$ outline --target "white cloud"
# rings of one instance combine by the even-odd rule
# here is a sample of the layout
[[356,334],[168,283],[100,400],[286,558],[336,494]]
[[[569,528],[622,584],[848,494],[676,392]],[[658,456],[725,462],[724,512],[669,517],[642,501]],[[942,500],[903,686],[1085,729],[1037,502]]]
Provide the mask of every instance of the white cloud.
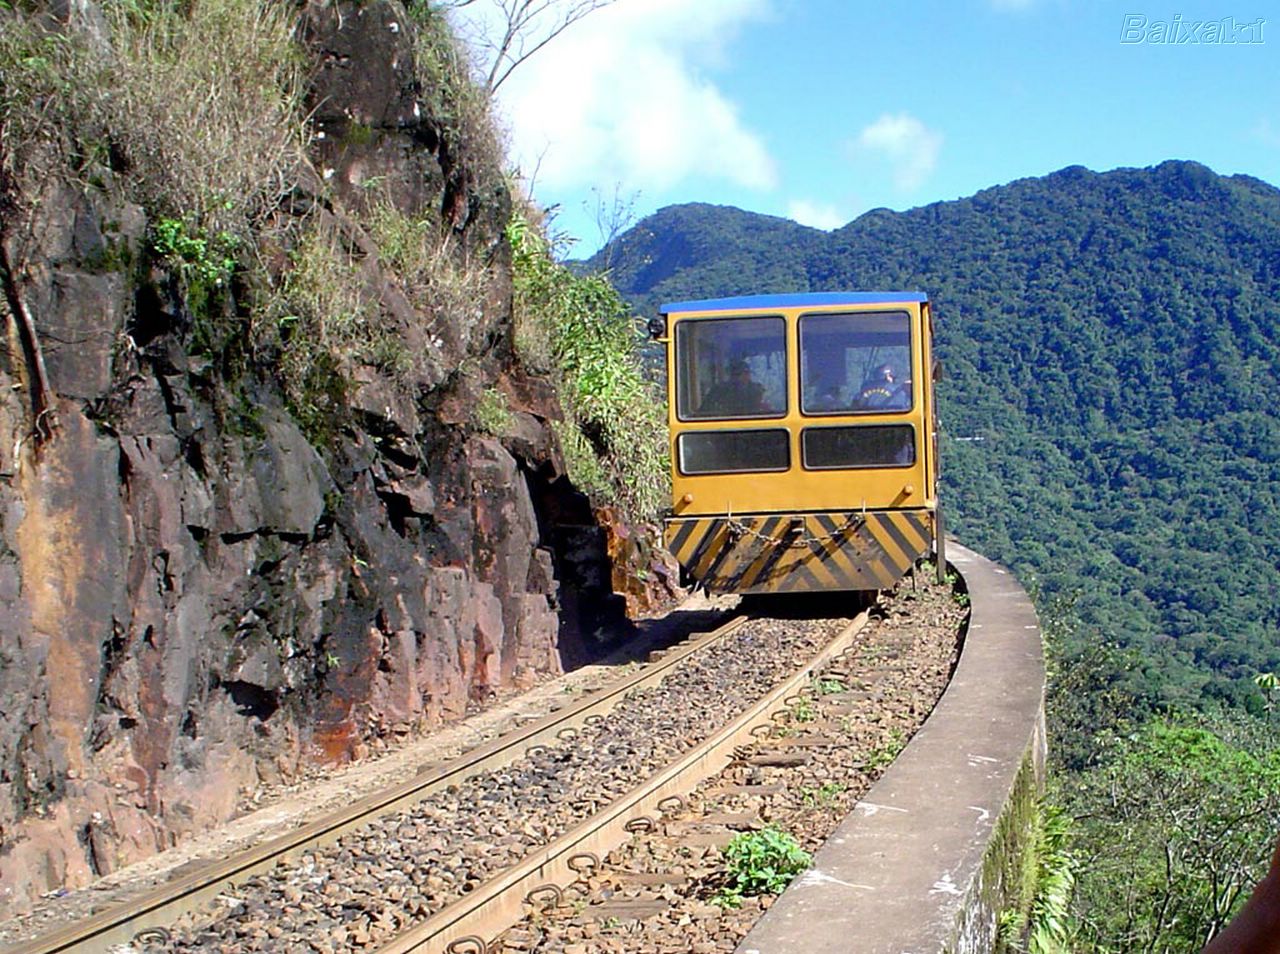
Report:
[[787,216],[800,224],[828,231],[838,228],[848,223],[853,217],[842,212],[833,205],[820,203],[806,199],[795,199],[788,204]]
[[880,156],[893,166],[892,175],[896,186],[903,191],[911,191],[923,184],[935,168],[943,140],[942,134],[929,129],[918,119],[906,113],[896,115],[884,114],[860,132],[853,144],[854,152],[870,152]]
[[[739,25],[768,15],[768,0],[619,0],[575,23],[514,71],[497,94],[509,126],[513,159],[538,188],[569,189],[619,182],[626,188],[657,192],[692,176],[703,176],[754,189],[770,189],[778,179],[775,164],[760,136],[743,124],[736,107],[703,72],[703,66],[722,60],[726,42]],[[470,4],[463,11],[486,5]]]
[[1280,148],[1280,130],[1269,119],[1264,117],[1258,121],[1250,131],[1251,138],[1273,148]]

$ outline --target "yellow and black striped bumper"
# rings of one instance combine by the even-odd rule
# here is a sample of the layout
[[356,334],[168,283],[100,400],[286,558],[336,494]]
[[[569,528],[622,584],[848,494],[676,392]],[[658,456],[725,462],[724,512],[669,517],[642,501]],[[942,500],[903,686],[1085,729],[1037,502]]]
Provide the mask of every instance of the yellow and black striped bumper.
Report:
[[931,510],[674,518],[664,521],[667,547],[694,580],[713,593],[772,593],[847,590],[873,590],[890,588],[932,546],[934,514]]

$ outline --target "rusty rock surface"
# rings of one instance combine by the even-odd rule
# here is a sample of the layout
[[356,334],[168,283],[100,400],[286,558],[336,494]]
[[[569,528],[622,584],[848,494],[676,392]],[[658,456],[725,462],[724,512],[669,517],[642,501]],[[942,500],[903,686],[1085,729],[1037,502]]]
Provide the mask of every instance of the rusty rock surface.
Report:
[[[399,3],[304,3],[300,34],[313,62],[310,104],[319,133],[314,164],[338,170],[327,185],[303,177],[276,217],[327,214],[357,247],[369,243],[352,214],[375,175],[391,201],[410,214],[430,210],[452,230],[454,247],[485,265],[492,277],[482,300],[464,314],[421,316],[371,255],[363,267],[367,293],[407,349],[425,349],[409,401],[373,367],[355,367],[349,412],[327,442],[313,442],[289,412],[282,385],[263,367],[230,380],[190,346],[191,317],[172,276],[146,258],[147,215],[108,177],[100,189],[50,177],[29,218],[0,217],[0,237],[8,262],[22,262],[3,307],[12,341],[0,361],[0,915],[20,911],[45,892],[80,885],[232,817],[242,792],[358,756],[384,732],[428,731],[496,691],[556,673],[581,654],[583,623],[620,610],[609,581],[618,552],[565,476],[550,423],[561,415],[553,389],[522,371],[511,349],[509,261],[502,232],[511,205],[501,181],[483,181],[443,125],[429,115],[413,76],[411,32]],[[490,438],[447,411],[473,404],[477,389],[496,385],[511,396],[518,423],[510,438]],[[15,295],[33,318],[54,400],[48,413],[33,421],[33,367],[14,340]],[[560,514],[573,514],[571,537],[590,529],[596,542],[566,547]],[[439,333],[424,341],[425,317]],[[355,122],[368,134],[342,135]]]

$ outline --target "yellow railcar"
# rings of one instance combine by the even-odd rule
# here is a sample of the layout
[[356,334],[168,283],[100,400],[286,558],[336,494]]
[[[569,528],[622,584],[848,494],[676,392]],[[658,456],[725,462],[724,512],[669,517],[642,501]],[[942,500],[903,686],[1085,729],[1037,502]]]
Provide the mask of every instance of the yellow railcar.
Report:
[[749,594],[887,588],[933,548],[941,563],[942,522],[937,497],[938,456],[930,305],[921,292],[859,292],[754,296],[668,303],[650,328],[666,344],[673,494],[672,512],[665,522],[665,542],[692,579],[712,592]]

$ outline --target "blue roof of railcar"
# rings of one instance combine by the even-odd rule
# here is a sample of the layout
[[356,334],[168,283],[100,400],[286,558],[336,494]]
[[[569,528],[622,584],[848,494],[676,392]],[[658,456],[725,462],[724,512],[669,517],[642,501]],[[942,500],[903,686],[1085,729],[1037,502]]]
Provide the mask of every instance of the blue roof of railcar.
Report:
[[838,292],[759,295],[673,302],[662,304],[659,309],[661,314],[669,314],[673,312],[736,311],[752,309],[810,307],[837,305],[901,304],[907,302],[923,303],[929,301],[926,294],[916,291],[891,291],[887,292]]

